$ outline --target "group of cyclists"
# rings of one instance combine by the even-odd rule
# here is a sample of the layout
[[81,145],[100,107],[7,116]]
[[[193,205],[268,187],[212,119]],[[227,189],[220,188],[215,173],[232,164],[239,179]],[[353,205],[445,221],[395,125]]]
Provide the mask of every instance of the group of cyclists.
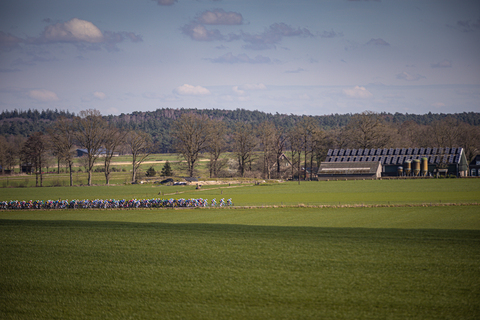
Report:
[[217,205],[216,199],[212,200],[209,205],[208,199],[185,199],[144,199],[118,200],[112,199],[104,200],[100,199],[90,200],[74,200],[70,201],[66,200],[48,200],[44,201],[40,200],[20,201],[15,200],[11,201],[0,201],[0,209],[10,210],[17,209],[85,209],[94,208],[103,209],[126,208],[152,208],[187,207],[191,208],[196,207],[217,207],[232,206],[233,204],[232,199],[225,200],[222,198]]

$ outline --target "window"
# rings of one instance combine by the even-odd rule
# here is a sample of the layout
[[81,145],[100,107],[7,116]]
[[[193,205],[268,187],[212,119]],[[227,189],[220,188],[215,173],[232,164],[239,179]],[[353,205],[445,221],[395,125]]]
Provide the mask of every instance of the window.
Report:
[[476,175],[476,170],[477,169],[473,168],[471,170],[471,176],[476,176],[477,174]]

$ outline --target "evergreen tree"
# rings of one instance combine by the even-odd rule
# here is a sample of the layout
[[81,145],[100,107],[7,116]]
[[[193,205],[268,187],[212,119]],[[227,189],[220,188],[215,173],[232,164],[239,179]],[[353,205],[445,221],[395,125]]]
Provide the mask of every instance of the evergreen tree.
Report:
[[172,176],[173,174],[173,172],[170,165],[168,160],[167,160],[161,171],[161,176]]

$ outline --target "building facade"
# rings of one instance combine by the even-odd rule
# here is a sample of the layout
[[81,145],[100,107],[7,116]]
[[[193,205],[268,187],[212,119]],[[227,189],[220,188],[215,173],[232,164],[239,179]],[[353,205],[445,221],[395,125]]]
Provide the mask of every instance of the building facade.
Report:
[[470,174],[472,176],[476,176],[476,177],[480,176],[480,155],[476,155],[474,159],[471,162],[469,166]]
[[441,173],[449,175],[454,175],[459,177],[468,175],[468,163],[463,148],[386,148],[380,149],[330,149],[327,154],[326,162],[331,163],[354,162],[380,162],[382,166],[382,176],[432,176]]

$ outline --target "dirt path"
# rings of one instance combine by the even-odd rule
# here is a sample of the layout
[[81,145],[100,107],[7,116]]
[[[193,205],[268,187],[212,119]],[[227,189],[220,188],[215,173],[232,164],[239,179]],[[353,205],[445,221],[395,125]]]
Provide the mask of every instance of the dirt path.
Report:
[[[167,162],[168,161],[171,163],[185,162],[184,160],[180,161],[161,160],[159,161],[145,161],[141,163],[144,164],[163,164]],[[112,160],[111,165],[130,165],[133,163],[131,162],[113,162]],[[98,160],[95,164],[95,166],[100,166],[105,164],[102,162],[98,162]],[[197,161],[203,162],[210,161],[207,159],[202,159],[200,160]]]

